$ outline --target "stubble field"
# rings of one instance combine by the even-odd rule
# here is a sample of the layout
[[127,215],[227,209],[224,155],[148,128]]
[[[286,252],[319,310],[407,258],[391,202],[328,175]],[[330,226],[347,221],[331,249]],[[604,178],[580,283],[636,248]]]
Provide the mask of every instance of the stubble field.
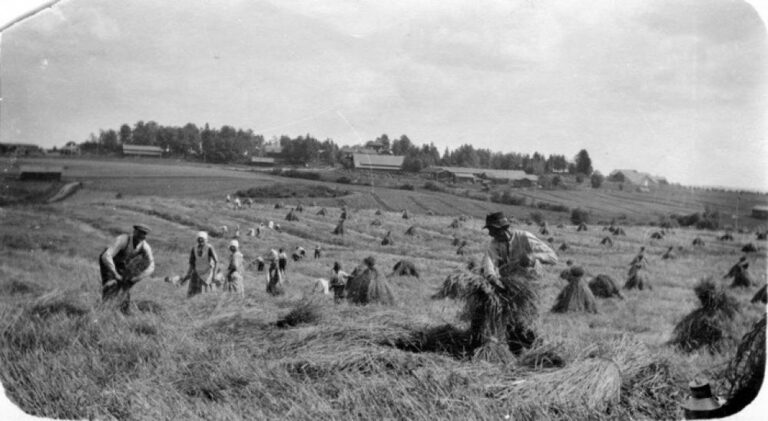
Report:
[[[439,194],[380,189],[374,192],[389,208],[357,191],[345,198],[297,198],[305,208],[296,222],[285,221],[286,209],[274,209],[275,200],[264,199],[252,207],[235,211],[222,197],[237,190],[276,182],[271,176],[220,170],[220,176],[203,170],[139,167],[145,181],[115,177],[117,173],[97,166],[99,173],[82,173],[85,188],[62,203],[19,205],[0,209],[0,302],[0,378],[11,400],[29,413],[56,418],[181,419],[492,419],[679,419],[688,381],[699,375],[712,379],[717,393],[726,392],[722,373],[735,352],[735,345],[717,354],[679,352],[667,344],[675,324],[699,305],[692,288],[700,279],[711,276],[719,284],[729,283],[721,278],[742,254],[739,248],[748,241],[760,245],[760,252],[749,254],[750,270],[761,286],[766,282],[765,242],[756,243],[753,235],[737,234],[734,242],[717,242],[715,232],[677,229],[663,240],[650,240],[651,226],[628,226],[611,249],[598,244],[607,233],[594,225],[579,234],[573,225],[551,226],[554,248],[565,242],[570,246],[539,282],[539,337],[535,347],[517,356],[517,363],[501,366],[463,356],[399,349],[402,340],[442,325],[467,326],[458,316],[462,301],[430,299],[447,275],[472,257],[479,258],[488,240],[478,216],[495,208],[494,204]],[[231,230],[211,240],[221,259],[227,259],[226,245],[236,224],[241,228],[240,245],[248,262],[272,249],[323,246],[324,257],[289,263],[286,295],[275,298],[265,293],[265,277],[252,265],[246,275],[245,299],[214,293],[186,299],[186,291],[161,281],[164,276],[184,273],[196,230],[215,231],[224,224]],[[131,296],[138,307],[127,317],[101,305],[97,257],[115,235],[139,222],[149,225],[157,267],[153,278],[136,285]],[[625,299],[598,299],[598,315],[549,313],[556,296],[566,283],[557,276],[570,258],[590,275],[608,274],[623,286],[629,261],[644,244],[649,259],[650,291],[624,291]],[[311,293],[314,278],[327,277],[335,260],[349,271],[369,255],[375,256],[379,270],[387,275],[398,260],[414,261],[422,277],[388,277],[398,303],[393,307],[340,304]],[[568,383],[569,371],[597,358],[611,361],[621,372],[621,394],[597,405],[589,399],[590,390],[555,396],[539,391],[557,381]],[[749,303],[757,288],[729,290],[742,306],[733,335],[740,338],[765,311],[765,305]],[[310,308],[320,317],[295,326],[279,327],[277,322],[294,309]],[[338,219],[340,202],[353,208],[343,238],[330,234]],[[283,232],[265,231],[261,238],[245,236],[247,229],[271,220],[280,223]],[[547,352],[561,357],[564,367],[542,368],[535,356]],[[450,242],[456,236],[469,242],[469,255],[459,257]],[[674,261],[659,258],[668,246],[682,247]],[[458,229],[448,227],[459,214],[475,215]],[[396,244],[382,247],[380,239],[390,230]],[[700,236],[707,246],[694,249],[690,242]],[[400,208],[410,209],[411,220],[401,219]],[[418,231],[414,238],[403,235],[412,224]],[[328,216],[315,215],[322,205],[328,207]],[[536,233],[536,226],[520,226]]]

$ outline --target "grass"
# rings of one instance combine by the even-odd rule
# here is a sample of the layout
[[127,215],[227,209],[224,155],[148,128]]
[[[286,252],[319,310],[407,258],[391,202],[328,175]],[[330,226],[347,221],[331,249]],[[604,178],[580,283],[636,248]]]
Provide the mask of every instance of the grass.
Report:
[[[330,235],[339,212],[337,198],[318,199],[318,206],[306,205],[299,222],[284,221],[285,209],[273,209],[274,201],[238,211],[227,207],[222,196],[270,179],[267,175],[238,174],[214,193],[203,189],[166,195],[166,187],[146,186],[116,199],[114,186],[128,186],[105,178],[55,206],[17,206],[3,209],[0,256],[0,377],[10,399],[30,414],[54,418],[189,419],[501,419],[679,419],[688,381],[697,375],[716,377],[737,351],[730,345],[715,353],[681,353],[668,344],[675,324],[700,305],[692,287],[709,275],[723,286],[722,276],[738,259],[746,234],[731,243],[719,243],[712,232],[681,229],[651,244],[648,239],[653,227],[627,226],[627,237],[616,237],[611,249],[598,245],[604,233],[596,226],[581,234],[570,223],[561,229],[548,219],[556,245],[565,240],[570,246],[556,266],[547,268],[537,287],[539,317],[536,321],[537,341],[506,366],[471,359],[461,300],[431,300],[449,274],[469,257],[479,258],[487,239],[480,218],[472,218],[454,229],[448,225],[461,214],[476,215],[495,206],[431,192],[375,190],[383,201],[392,198],[390,211],[367,193],[344,198],[352,210],[343,238]],[[213,294],[186,299],[186,291],[162,282],[163,276],[186,272],[187,256],[198,227],[241,224],[241,231],[269,219],[281,222],[283,233],[266,230],[260,238],[241,236],[240,243],[247,262],[273,248],[323,244],[324,258],[289,262],[286,295],[277,298],[266,295],[264,273],[246,272],[244,298]],[[100,306],[98,268],[95,259],[115,234],[137,222],[149,224],[157,266],[154,278],[137,284],[131,292],[137,309],[128,317]],[[624,284],[626,267],[641,245],[645,245],[653,291],[625,291],[625,300],[598,299],[598,314],[555,314],[548,312],[565,283],[558,276],[568,258],[586,270],[588,278],[603,273]],[[368,255],[376,255],[376,267],[385,272],[405,258],[418,266],[420,278],[394,277],[389,279],[396,306],[336,304],[332,299],[308,296],[316,277],[328,277],[333,261],[339,261],[348,273]],[[538,398],[546,383],[579,376],[586,369],[610,371],[617,366],[621,377],[604,390],[607,398],[589,401],[592,394],[563,400]],[[743,307],[734,332],[740,338],[765,311],[765,305],[748,303],[757,288],[728,290]],[[411,220],[402,220],[399,205],[413,202],[411,194],[425,207],[443,211],[429,217],[410,207]],[[750,255],[750,269],[762,286],[766,269],[765,253]],[[469,256],[457,256],[451,238],[467,239]],[[210,239],[222,260],[229,240],[227,235]],[[672,262],[660,259],[667,246],[685,247]],[[396,246],[381,246],[376,240],[391,229]],[[170,180],[184,175],[184,168],[159,169]],[[696,236],[705,239],[707,246],[695,250],[689,245]],[[729,385],[717,381],[714,392],[725,395]],[[419,226],[415,237],[403,234],[410,225]],[[596,385],[584,376],[585,390],[596,390]],[[322,205],[328,207],[328,217],[315,215]],[[574,382],[561,380],[564,391]],[[560,197],[543,200],[566,203]],[[375,217],[383,226],[369,225]],[[51,238],[55,247],[43,247]]]

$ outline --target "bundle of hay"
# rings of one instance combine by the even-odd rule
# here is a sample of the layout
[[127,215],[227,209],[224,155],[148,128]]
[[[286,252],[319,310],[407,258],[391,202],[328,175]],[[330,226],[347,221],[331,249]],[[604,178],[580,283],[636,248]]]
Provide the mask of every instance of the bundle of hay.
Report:
[[758,250],[756,246],[752,243],[748,243],[742,247],[741,251],[746,253],[749,252],[757,252]]
[[577,266],[570,268],[569,275],[568,284],[559,294],[551,311],[555,313],[578,312],[582,312],[597,313],[596,300],[587,283],[583,280],[584,270]]
[[570,248],[569,247],[564,241],[558,249],[561,251],[566,251]]
[[458,219],[459,219],[460,222],[465,222],[469,220],[469,217],[466,215],[460,215]]
[[299,203],[296,207],[295,210],[298,212],[303,212],[304,209],[303,208],[302,204]]
[[369,225],[374,226],[381,226],[382,224],[381,220],[375,219],[374,220],[370,222],[372,223]]
[[394,266],[392,275],[399,276],[411,276],[419,278],[419,274],[415,266],[411,261],[405,260],[399,260]]
[[754,303],[761,302],[765,304],[768,304],[768,292],[765,284],[763,287],[758,290],[751,300],[751,303]]
[[756,235],[756,239],[759,240],[764,240],[768,239],[768,231],[763,231],[765,232],[757,232]]
[[391,231],[388,231],[384,238],[382,239],[381,244],[382,245],[394,245],[394,242],[391,236]]
[[378,208],[375,212],[376,217],[377,216],[381,216],[382,214],[381,210],[379,209]]
[[550,233],[550,232],[547,226],[545,225],[541,227],[540,232],[541,235],[549,235]]
[[705,246],[705,244],[703,240],[699,237],[697,237],[693,240],[692,245],[695,246]]
[[150,264],[149,260],[147,256],[144,252],[140,252],[128,260],[125,265],[125,270],[123,274],[124,281],[132,281],[135,277],[139,275],[143,272],[148,268]]
[[451,244],[454,246],[457,246],[461,244],[461,240],[457,237],[453,237]]
[[749,264],[743,256],[738,263],[733,266],[730,270],[724,277],[726,279],[732,277],[734,282],[729,286],[733,288],[738,287],[750,288],[754,283],[752,277],[748,270]]
[[491,363],[498,363],[504,365],[514,364],[516,361],[515,355],[511,352],[507,343],[502,341],[495,337],[491,337],[481,345],[475,349],[472,356],[472,360],[485,361]]
[[623,228],[619,227],[617,227],[611,232],[616,236],[626,236],[626,233]]
[[619,403],[622,384],[620,367],[614,362],[606,359],[595,358],[575,362],[567,367],[558,370],[534,374],[522,380],[516,380],[506,384],[492,386],[488,393],[493,398],[518,402],[525,404],[552,406],[560,406],[564,408],[571,408],[575,402],[581,403],[591,410],[604,413],[610,406]]
[[430,216],[434,216],[435,214],[433,210],[429,209],[430,210],[427,210],[426,214]]
[[464,256],[467,252],[465,245],[467,244],[461,244],[457,249],[456,254],[460,256]]
[[298,221],[299,219],[297,215],[295,215],[294,209],[291,209],[288,214],[287,214],[285,219],[289,221]]
[[460,228],[461,225],[458,219],[454,219],[449,226],[451,228],[456,229]]
[[344,219],[340,219],[337,225],[333,231],[332,233],[335,235],[344,235]]
[[412,236],[416,235],[415,226],[411,226],[405,231],[405,235]]
[[604,274],[599,274],[587,284],[595,297],[608,298],[615,296],[621,299],[624,298],[613,279],[609,276]]
[[556,227],[560,229],[563,229],[564,228],[564,224],[561,223],[556,226]]
[[587,224],[583,222],[578,225],[577,232],[586,231],[588,230]]
[[280,202],[279,202],[275,204],[274,208],[276,209],[280,209],[284,207],[284,205]]
[[317,215],[321,216],[325,216],[327,215],[327,211],[326,208],[322,207],[317,213]]
[[734,238],[731,233],[727,233],[723,235],[719,237],[718,236],[718,240],[723,241],[733,241],[734,239]]
[[613,245],[613,240],[609,237],[605,237],[601,240],[600,244],[602,245],[606,245],[610,247],[614,246]]
[[358,304],[379,303],[387,305],[394,305],[394,296],[384,275],[379,273],[375,267],[375,261],[374,257],[370,256],[364,259],[364,267],[360,268],[354,272],[352,277],[347,282],[346,291],[348,300],[354,303]]
[[764,315],[761,320],[755,323],[750,331],[742,337],[735,357],[730,363],[725,376],[730,384],[729,398],[722,410],[722,416],[728,416],[738,413],[756,398],[762,386],[764,377],[766,357],[766,316]]
[[701,302],[701,306],[686,316],[675,326],[672,340],[669,342],[686,353],[705,347],[710,353],[716,353],[738,342],[738,337],[734,335],[738,330],[738,326],[733,322],[734,317],[739,310],[738,302],[710,279],[704,279],[694,287],[694,291]]
[[538,315],[536,294],[531,285],[531,279],[517,274],[513,274],[504,268],[500,277],[498,283],[483,277],[472,277],[464,295],[466,301],[462,313],[462,319],[470,321],[470,335],[473,344],[480,346],[496,340],[502,343],[506,343],[512,348],[528,347],[532,344],[535,337],[531,328]]
[[450,298],[455,299],[463,297],[467,291],[469,284],[473,282],[482,282],[482,276],[480,273],[479,268],[469,267],[471,265],[472,267],[474,262],[470,262],[470,265],[457,268],[449,274],[446,277],[439,291],[430,297],[433,299],[437,299]]
[[674,246],[670,246],[667,251],[663,254],[662,259],[667,260],[671,259],[675,259],[675,255],[673,253]]
[[409,219],[409,215],[407,209],[405,210],[403,210],[402,217],[404,219]]
[[649,282],[647,274],[642,270],[644,268],[639,264],[634,264],[630,269],[628,275],[628,279],[625,284],[623,288],[626,289],[636,289],[641,290],[646,289],[651,290],[652,288]]
[[660,240],[664,238],[664,235],[660,232],[653,232],[651,235],[651,239],[653,239]]

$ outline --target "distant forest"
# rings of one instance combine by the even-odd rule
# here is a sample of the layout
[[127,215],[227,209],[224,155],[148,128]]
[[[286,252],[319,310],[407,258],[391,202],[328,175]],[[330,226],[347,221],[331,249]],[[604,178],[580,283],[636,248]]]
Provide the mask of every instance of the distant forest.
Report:
[[[266,155],[264,144],[278,142],[281,147],[280,158],[290,165],[330,166],[349,165],[343,159],[342,148],[347,145],[339,145],[331,139],[319,140],[308,134],[294,138],[285,135],[267,142],[263,135],[225,125],[220,128],[212,128],[207,124],[201,128],[192,123],[182,126],[164,126],[152,121],[139,121],[132,127],[125,123],[118,129],[101,130],[98,135],[92,133],[88,139],[79,144],[81,152],[92,154],[120,154],[122,144],[159,146],[170,156],[216,163],[245,163],[252,157]],[[526,154],[514,152],[503,153],[479,148],[466,144],[454,149],[445,148],[442,154],[433,143],[416,145],[405,134],[391,140],[385,133],[377,138],[356,146],[372,148],[404,156],[403,170],[415,172],[432,165],[517,170],[536,175],[557,172],[565,172],[590,176],[594,170],[587,150],[581,150],[569,161],[565,155],[544,155],[537,152]]]

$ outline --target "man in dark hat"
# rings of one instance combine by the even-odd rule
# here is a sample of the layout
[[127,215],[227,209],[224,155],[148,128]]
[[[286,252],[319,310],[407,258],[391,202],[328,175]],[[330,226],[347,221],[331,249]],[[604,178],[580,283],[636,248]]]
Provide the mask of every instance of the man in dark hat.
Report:
[[[100,272],[102,280],[102,297],[103,301],[115,299],[120,300],[120,307],[123,312],[127,312],[130,304],[130,298],[129,291],[132,286],[151,275],[154,271],[155,266],[152,251],[150,247],[145,240],[147,235],[150,231],[148,227],[141,224],[133,225],[133,234],[122,234],[117,237],[112,245],[108,247],[100,254],[99,259]],[[139,273],[131,273],[136,269]]]
[[555,264],[558,260],[556,253],[545,243],[529,232],[521,230],[511,230],[509,221],[502,211],[486,215],[486,222],[483,228],[487,228],[492,239],[483,261],[483,270],[486,275],[496,278],[500,275],[499,271],[503,266],[508,270],[535,277],[541,275],[541,264]]

